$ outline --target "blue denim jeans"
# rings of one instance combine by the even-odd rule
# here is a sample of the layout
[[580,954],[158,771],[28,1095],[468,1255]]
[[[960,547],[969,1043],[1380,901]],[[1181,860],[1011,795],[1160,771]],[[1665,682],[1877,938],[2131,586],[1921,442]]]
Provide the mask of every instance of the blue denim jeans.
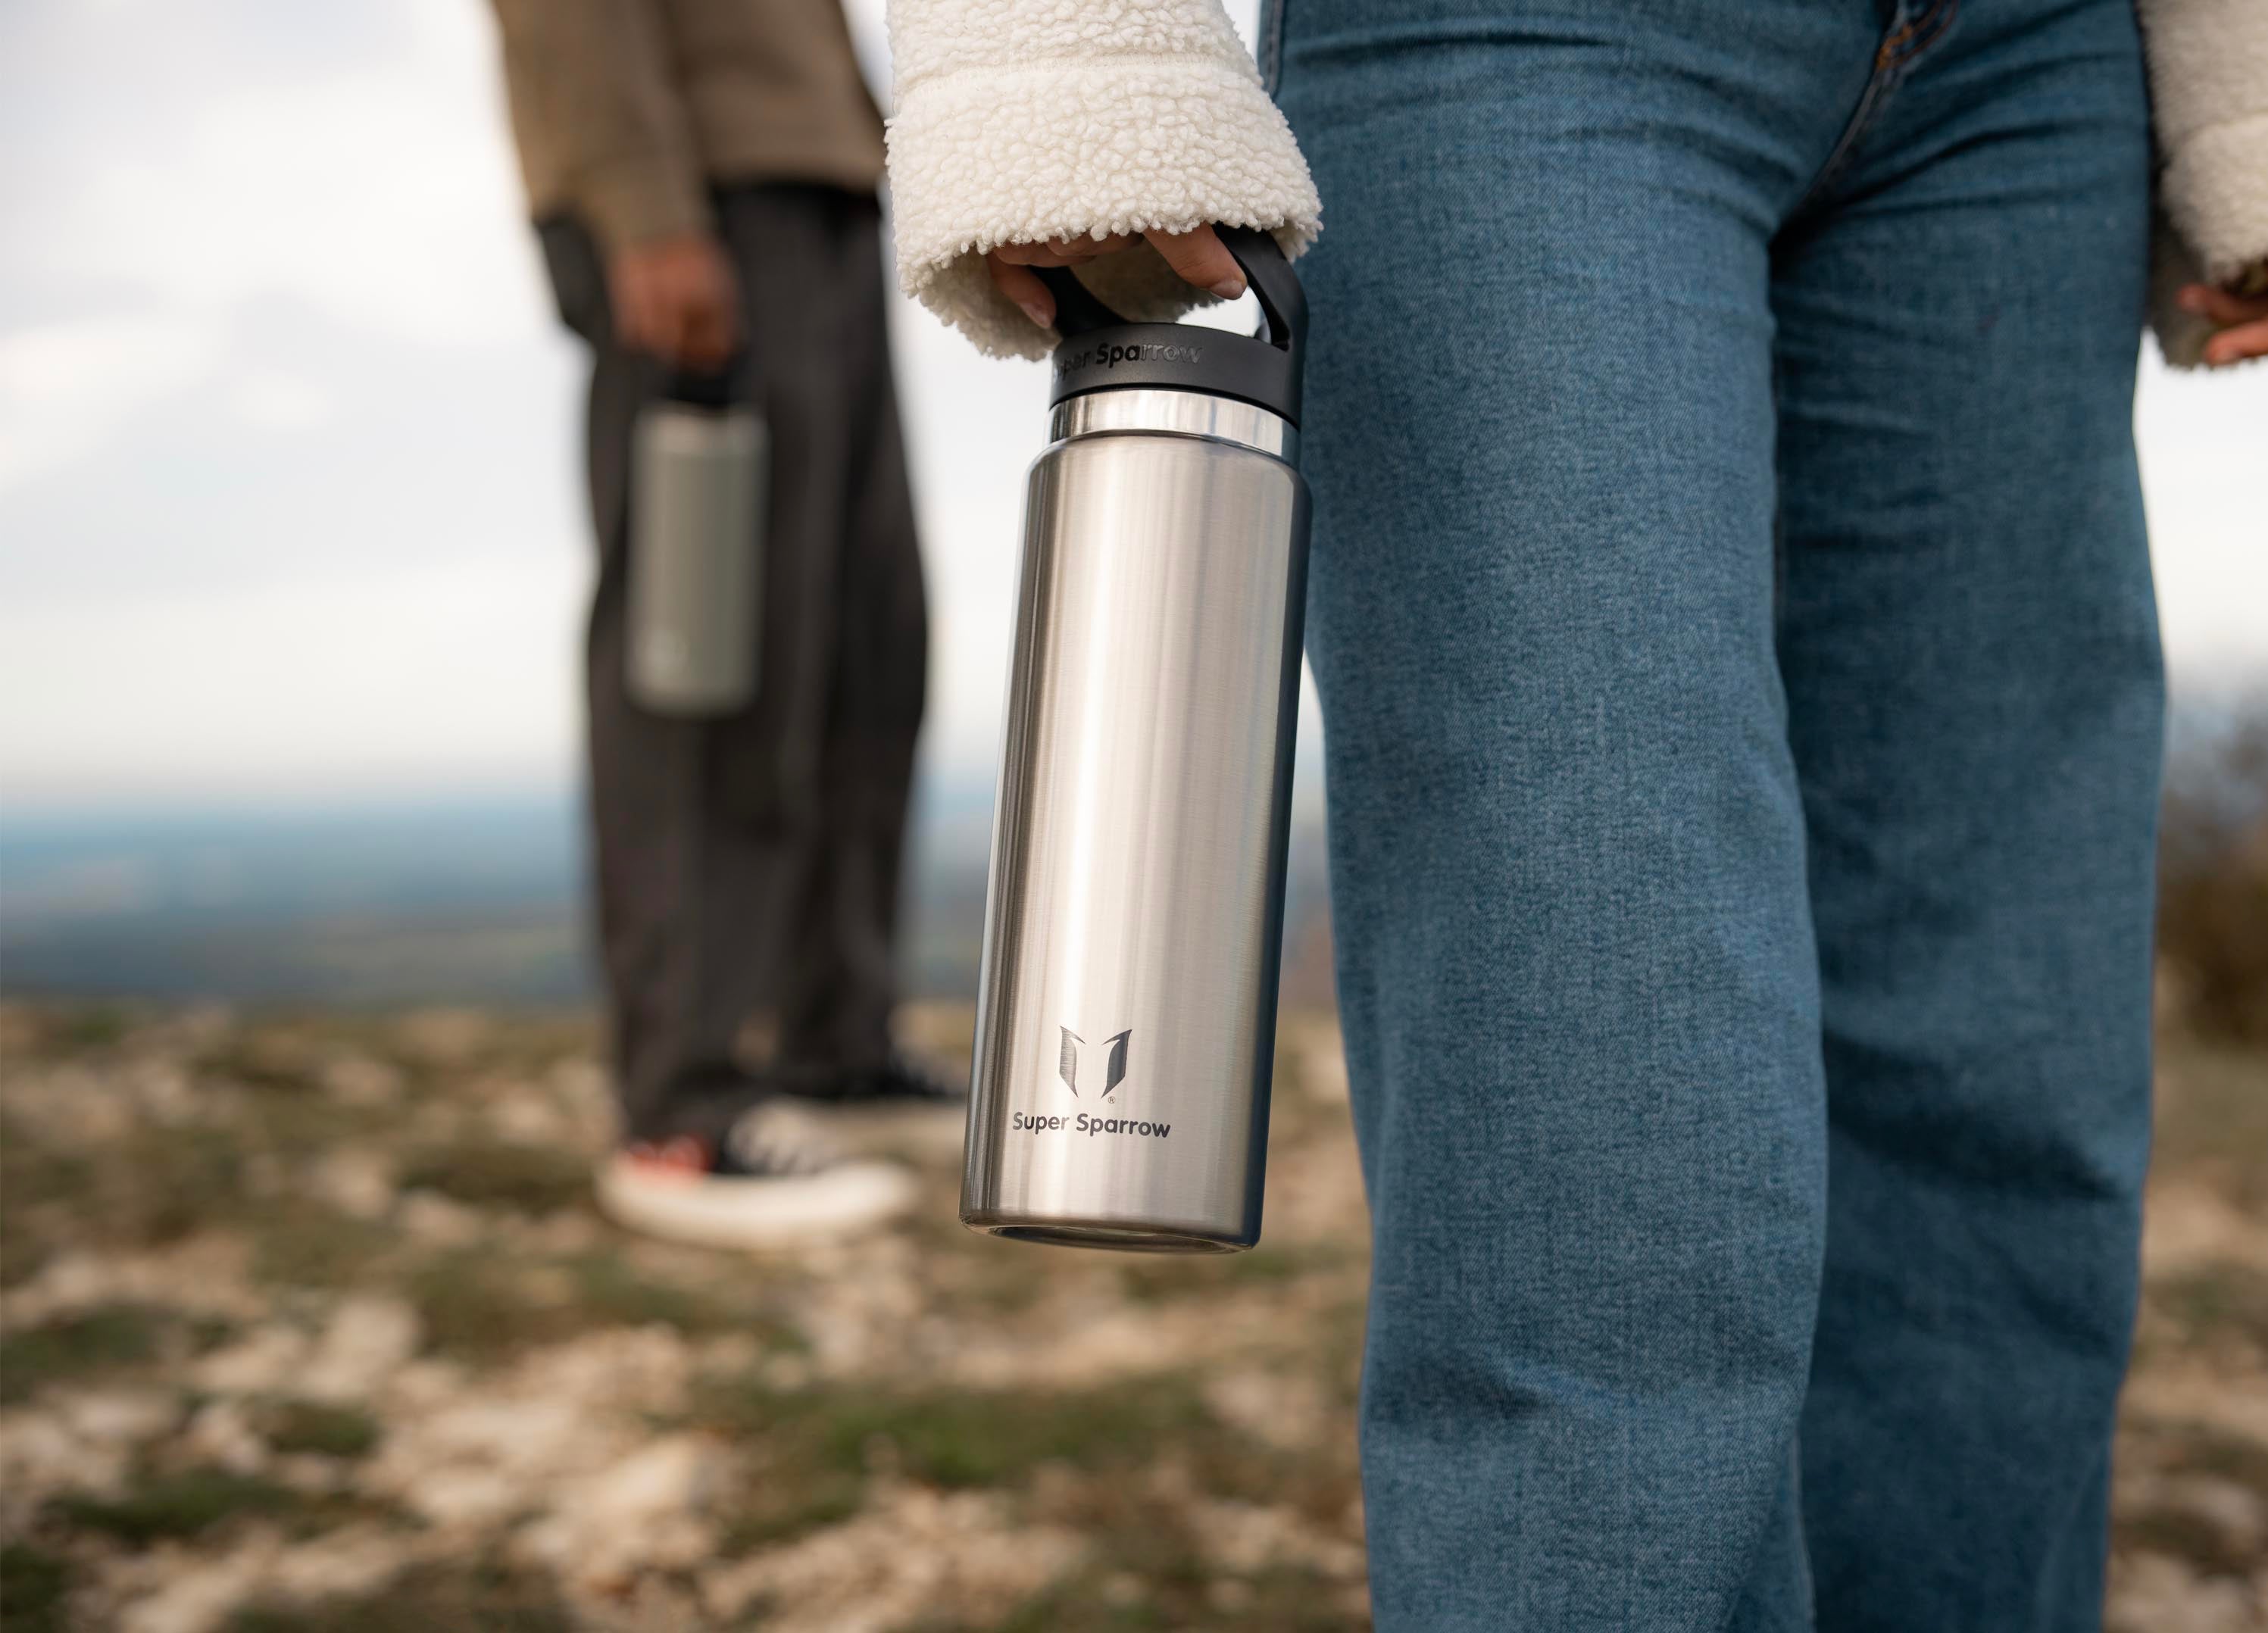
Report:
[[2129,0],[1288,0],[1263,20],[1263,55],[1327,201],[1329,230],[1305,263],[1315,335],[1301,459],[1316,498],[1309,651],[1324,709],[1339,988],[1376,1248],[1360,1422],[1376,1616],[1383,1629],[2078,1629],[2099,1624],[2111,1417],[2129,1345],[2148,1114],[2152,853],[2162,706],[2160,657],[2131,434],[2151,165],[2145,85]]

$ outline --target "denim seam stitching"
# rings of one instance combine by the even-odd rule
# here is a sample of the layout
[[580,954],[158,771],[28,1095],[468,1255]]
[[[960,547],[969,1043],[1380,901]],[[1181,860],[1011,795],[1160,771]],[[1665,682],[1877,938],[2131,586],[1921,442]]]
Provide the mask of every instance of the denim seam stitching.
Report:
[[1879,56],[1858,104],[1824,162],[1788,215],[1788,220],[1800,215],[1820,198],[1846,166],[1859,143],[1874,124],[1897,77],[1896,67],[1883,68]]
[[1845,169],[1860,143],[1877,122],[1886,105],[1915,66],[1919,56],[1946,34],[1958,16],[1960,0],[1930,0],[1924,9],[1895,29],[1877,48],[1871,75],[1859,103],[1829,156],[1787,217],[1793,220],[1818,201]]
[[1278,92],[1281,76],[1285,11],[1287,0],[1263,0],[1259,33],[1263,59],[1260,67],[1263,90],[1272,99]]
[[1929,33],[1913,42],[1905,55],[1910,65],[1933,47],[1954,27],[1960,15],[1958,0],[1950,0],[1943,11],[1937,25]]
[[1902,48],[1923,23],[1933,14],[1939,0],[1932,0],[1932,4],[1920,13],[1909,17],[1894,31],[1879,42],[1874,60],[1877,68],[1886,68],[1895,63],[1902,53]]
[[1883,68],[1910,63],[1930,47],[1948,29],[1958,9],[1958,0],[1933,0],[1926,9],[1881,45],[1877,55],[1877,65]]

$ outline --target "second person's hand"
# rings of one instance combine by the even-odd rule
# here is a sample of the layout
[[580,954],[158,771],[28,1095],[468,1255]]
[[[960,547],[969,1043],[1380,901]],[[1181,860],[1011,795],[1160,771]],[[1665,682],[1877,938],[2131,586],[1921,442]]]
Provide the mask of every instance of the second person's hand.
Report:
[[2181,289],[2178,298],[2183,309],[2212,324],[2217,332],[2203,349],[2203,361],[2210,367],[2224,367],[2252,358],[2268,357],[2268,292],[2257,291],[2245,296],[2205,283],[2192,283]]
[[[1100,239],[1086,238],[1002,245],[987,254],[987,268],[995,284],[1041,329],[1052,327],[1055,319],[1055,299],[1033,268],[1076,266],[1127,249],[1137,241],[1136,235],[1122,234]],[[1243,294],[1247,283],[1241,270],[1210,224],[1182,233],[1146,232],[1141,235],[1186,282],[1226,300]]]
[[740,336],[739,290],[730,262],[718,239],[705,232],[688,232],[632,245],[615,252],[608,261],[608,279],[616,339],[624,347],[651,354],[681,367],[701,370],[718,369],[730,358]]

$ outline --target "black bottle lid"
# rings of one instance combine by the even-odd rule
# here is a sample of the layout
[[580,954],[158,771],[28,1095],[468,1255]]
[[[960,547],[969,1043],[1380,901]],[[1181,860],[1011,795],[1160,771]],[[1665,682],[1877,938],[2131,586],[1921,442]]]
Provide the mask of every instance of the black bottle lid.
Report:
[[720,411],[737,407],[747,398],[744,349],[737,349],[724,363],[712,370],[679,364],[669,367],[662,380],[661,396],[674,404]]
[[1050,406],[1094,392],[1141,387],[1193,391],[1233,398],[1270,411],[1295,426],[1299,425],[1307,311],[1300,282],[1271,235],[1251,228],[1222,226],[1218,235],[1244,271],[1267,321],[1265,336],[1249,336],[1179,323],[1128,323],[1094,296],[1070,268],[1035,268],[1055,298],[1061,342],[1055,352]]

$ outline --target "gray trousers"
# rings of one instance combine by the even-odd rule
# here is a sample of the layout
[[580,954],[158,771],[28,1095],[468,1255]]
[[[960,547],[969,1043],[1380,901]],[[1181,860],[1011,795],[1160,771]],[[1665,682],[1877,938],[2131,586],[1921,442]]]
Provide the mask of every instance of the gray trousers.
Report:
[[769,419],[772,460],[759,680],[755,702],[740,714],[699,722],[648,713],[625,694],[624,641],[632,424],[665,381],[661,364],[612,343],[602,265],[589,235],[571,219],[541,223],[541,239],[563,319],[594,351],[587,421],[589,490],[600,563],[587,639],[589,769],[599,920],[625,1132],[632,1139],[717,1133],[759,1092],[737,1060],[773,1078],[817,1081],[883,1062],[896,989],[894,941],[907,811],[925,678],[925,602],[887,344],[879,209],[873,199],[820,186],[762,185],[719,189],[717,217],[744,295],[746,394]]

